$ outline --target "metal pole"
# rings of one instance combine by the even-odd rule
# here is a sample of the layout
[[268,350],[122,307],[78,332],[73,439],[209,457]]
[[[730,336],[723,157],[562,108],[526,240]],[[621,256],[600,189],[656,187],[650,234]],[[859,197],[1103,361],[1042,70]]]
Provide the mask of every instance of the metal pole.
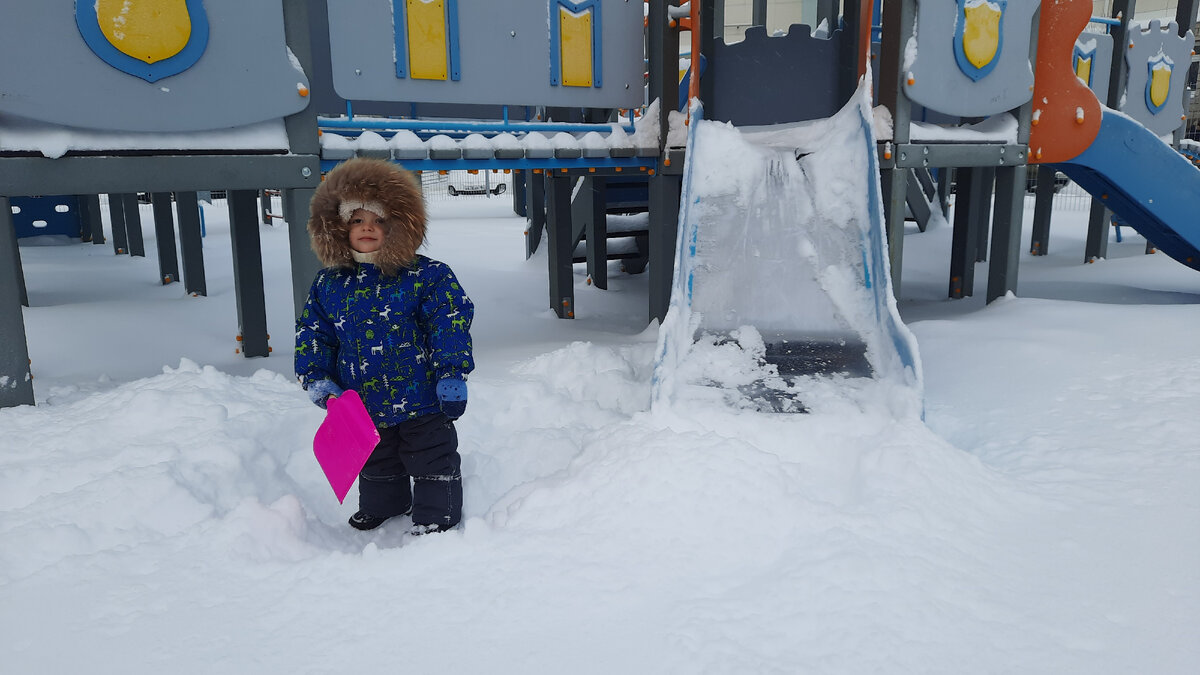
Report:
[[124,205],[124,213],[129,254],[134,257],[145,257],[145,250],[138,198],[136,193],[128,193],[120,195]]
[[180,243],[182,254],[182,267],[185,292],[195,296],[207,296],[201,228],[201,214],[197,192],[186,191],[175,193],[176,208],[179,225]]
[[[649,276],[649,320],[662,320],[668,311],[674,275],[674,262],[676,245],[681,177],[676,175],[666,175],[657,170],[649,179]],[[667,17],[668,0],[650,0],[648,18],[649,97],[660,102],[660,153],[665,153],[668,111],[678,110],[677,62],[679,47],[679,33],[669,28]]]
[[152,199],[154,223],[161,281],[165,285],[179,281],[179,268],[173,216],[171,207],[172,197],[171,193],[152,193]]
[[0,407],[10,407],[35,404],[25,328],[18,280],[21,270],[10,201],[7,196],[0,196]]
[[268,344],[260,235],[258,230],[257,197],[255,190],[228,190],[227,196],[233,253],[235,291],[237,306],[241,349],[245,357],[268,356],[270,351]]
[[108,193],[109,210],[114,254],[121,255],[129,252],[124,210],[124,201],[121,194]]

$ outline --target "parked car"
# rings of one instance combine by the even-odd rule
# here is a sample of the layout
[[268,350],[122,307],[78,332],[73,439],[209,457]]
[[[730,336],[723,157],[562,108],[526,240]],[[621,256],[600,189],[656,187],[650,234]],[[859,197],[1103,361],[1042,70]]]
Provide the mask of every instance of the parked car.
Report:
[[469,186],[465,187],[457,187],[452,184],[448,186],[448,191],[451,196],[468,195],[483,195],[489,192],[494,195],[500,195],[506,191],[506,183],[502,182],[489,189],[482,185]]

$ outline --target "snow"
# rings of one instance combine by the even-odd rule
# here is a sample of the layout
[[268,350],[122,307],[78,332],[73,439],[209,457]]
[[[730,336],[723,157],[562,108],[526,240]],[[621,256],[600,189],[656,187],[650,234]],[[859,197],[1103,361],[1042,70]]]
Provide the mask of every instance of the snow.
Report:
[[1018,122],[1014,116],[1007,113],[994,115],[978,123],[956,127],[943,126],[930,123],[913,121],[910,127],[910,138],[913,142],[924,141],[997,142],[1012,144],[1017,143]]
[[389,149],[388,140],[378,133],[373,131],[368,130],[362,132],[357,138],[355,144],[359,150],[369,151],[373,150],[376,151],[385,150]]
[[394,132],[389,141],[390,147],[406,150],[420,150],[425,148],[424,143],[417,134],[410,130],[402,129]]
[[37,152],[48,158],[58,158],[71,151],[127,150],[208,150],[212,149],[241,150],[288,149],[289,145],[282,119],[272,120],[235,128],[186,133],[164,132],[125,132],[84,129],[46,123],[9,114],[0,114],[0,152]]
[[[608,292],[589,286],[577,265],[575,321],[557,320],[547,306],[545,249],[525,261],[522,220],[499,199],[433,201],[428,253],[450,264],[476,303],[476,359],[467,414],[459,423],[466,496],[465,522],[459,531],[417,539],[404,535],[405,519],[364,534],[346,526],[355,497],[339,506],[310,452],[320,415],[290,374],[292,304],[286,228],[261,226],[272,357],[248,360],[235,353],[237,326],[227,217],[223,202],[206,205],[208,297],[189,298],[178,284],[160,286],[155,259],[114,257],[111,248],[42,237],[20,242],[30,302],[25,314],[38,406],[0,410],[0,647],[7,672],[127,673],[441,672],[1193,673],[1200,670],[1200,450],[1200,363],[1194,338],[1200,325],[1200,275],[1160,254],[1146,255],[1141,237],[1109,242],[1108,259],[1082,265],[1088,207],[1057,209],[1047,257],[1021,257],[1019,293],[985,306],[986,263],[978,265],[973,298],[945,299],[952,227],[937,217],[925,233],[907,229],[900,311],[919,342],[924,374],[925,420],[885,400],[847,399],[835,383],[811,394],[821,409],[809,415],[763,415],[703,401],[650,407],[656,325],[645,326],[648,276],[612,273]],[[741,367],[713,353],[708,368],[735,377]],[[156,250],[150,207],[141,207],[147,251]],[[817,205],[838,220],[839,200],[821,194]],[[718,169],[740,180],[735,154]]]

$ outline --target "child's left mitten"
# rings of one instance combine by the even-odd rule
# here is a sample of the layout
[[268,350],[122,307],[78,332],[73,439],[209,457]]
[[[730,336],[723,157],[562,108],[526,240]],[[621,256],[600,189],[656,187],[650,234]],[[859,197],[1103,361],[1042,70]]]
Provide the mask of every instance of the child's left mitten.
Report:
[[442,412],[452,420],[457,419],[464,414],[467,403],[467,387],[465,381],[457,379],[441,379],[437,385],[437,394]]
[[323,409],[327,408],[327,402],[330,397],[335,397],[339,396],[344,392],[341,388],[331,381],[327,379],[322,379],[311,382],[308,386],[307,392],[311,400],[317,405]]

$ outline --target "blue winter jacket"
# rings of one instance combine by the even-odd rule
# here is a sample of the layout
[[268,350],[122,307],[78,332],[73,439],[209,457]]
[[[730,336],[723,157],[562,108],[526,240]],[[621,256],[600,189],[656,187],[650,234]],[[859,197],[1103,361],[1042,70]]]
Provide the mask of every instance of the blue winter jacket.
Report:
[[373,264],[359,264],[354,268],[325,268],[318,273],[297,324],[295,371],[305,389],[315,380],[328,379],[343,388],[358,391],[377,426],[391,426],[409,419],[440,411],[436,390],[436,381],[446,378],[464,379],[474,366],[470,333],[474,306],[447,265],[420,255],[394,277],[385,277]]

